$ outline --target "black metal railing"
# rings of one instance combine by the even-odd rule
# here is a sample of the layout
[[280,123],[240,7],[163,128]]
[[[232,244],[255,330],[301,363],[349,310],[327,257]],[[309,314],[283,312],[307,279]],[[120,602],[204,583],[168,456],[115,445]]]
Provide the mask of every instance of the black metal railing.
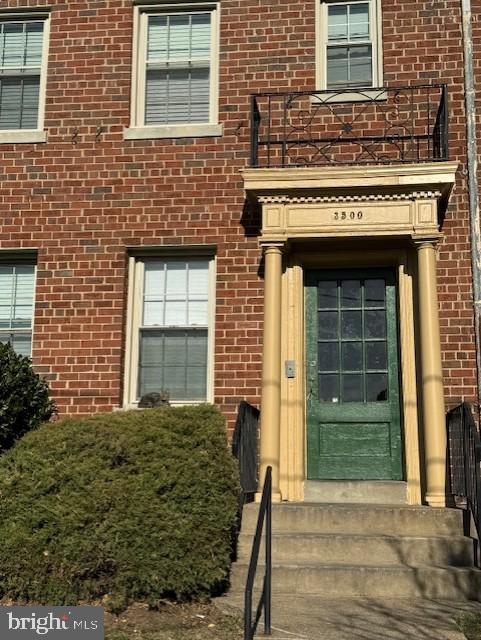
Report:
[[240,508],[244,503],[252,501],[257,490],[257,453],[258,425],[260,412],[257,408],[244,401],[240,401],[235,428],[232,443],[232,451],[234,456],[238,459],[241,490],[240,501]]
[[368,89],[351,88],[342,90],[290,92],[286,93],[262,93],[251,96],[251,167],[320,166],[333,165],[411,163],[448,160],[448,95],[446,85],[440,84]]
[[[264,635],[271,635],[271,582],[272,570],[271,549],[272,527],[272,468],[267,466],[256,529],[248,571],[245,593],[244,624],[244,640],[253,640],[260,619],[264,611]],[[260,599],[255,610],[254,619],[252,614],[253,594],[264,524],[265,524],[265,569]]]
[[451,491],[453,495],[462,498],[472,514],[479,538],[481,541],[481,439],[469,404],[465,402],[448,412],[447,417],[448,441],[449,456],[451,479]]

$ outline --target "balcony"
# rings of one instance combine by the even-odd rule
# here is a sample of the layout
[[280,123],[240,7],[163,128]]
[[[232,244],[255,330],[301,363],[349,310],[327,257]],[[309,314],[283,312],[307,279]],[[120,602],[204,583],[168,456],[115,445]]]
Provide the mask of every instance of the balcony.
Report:
[[448,160],[448,100],[446,84],[397,87],[280,93],[262,93],[251,96],[251,168],[263,168],[310,167],[340,165],[379,165],[439,162]]

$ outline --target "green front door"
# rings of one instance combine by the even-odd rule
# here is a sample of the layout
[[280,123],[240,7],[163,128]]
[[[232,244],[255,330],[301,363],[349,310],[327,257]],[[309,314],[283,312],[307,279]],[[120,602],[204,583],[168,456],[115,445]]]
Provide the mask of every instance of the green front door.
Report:
[[394,271],[383,269],[312,271],[306,273],[305,290],[306,310],[308,479],[377,479],[402,480],[402,465],[397,338],[396,283]]

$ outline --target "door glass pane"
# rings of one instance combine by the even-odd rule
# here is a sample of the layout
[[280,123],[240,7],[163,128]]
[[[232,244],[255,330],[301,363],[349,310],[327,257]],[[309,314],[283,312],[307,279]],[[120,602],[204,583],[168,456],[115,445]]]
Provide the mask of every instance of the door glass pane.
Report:
[[341,334],[343,339],[358,339],[362,338],[362,311],[343,311],[341,319]]
[[377,374],[366,374],[366,399],[368,402],[379,401],[386,401],[388,398],[388,385],[387,374],[383,373]]
[[360,374],[342,374],[342,402],[362,402],[364,398],[363,397],[363,392],[362,388],[363,376]]
[[366,369],[371,370],[387,370],[387,344],[383,341],[378,342],[366,342]]
[[381,279],[366,279],[364,283],[365,299],[365,307],[381,307],[385,306],[385,281]]
[[365,338],[386,338],[386,315],[385,310],[369,310],[365,312]]
[[328,339],[338,339],[338,312],[336,311],[333,312],[329,311],[327,312],[321,312],[318,314],[319,332],[319,339],[323,340]]
[[337,309],[337,300],[338,302],[337,293],[337,281],[320,281],[318,287],[318,307],[321,309]]
[[322,402],[332,402],[336,403],[339,402],[339,378],[338,374],[332,375],[321,374],[319,377],[319,400]]
[[339,343],[337,342],[319,343],[319,354],[318,367],[320,371],[338,371],[339,367]]
[[363,367],[362,358],[362,342],[349,342],[342,344],[342,367],[343,371],[362,371]]
[[358,280],[343,280],[341,286],[341,308],[357,308],[361,307],[361,282]]

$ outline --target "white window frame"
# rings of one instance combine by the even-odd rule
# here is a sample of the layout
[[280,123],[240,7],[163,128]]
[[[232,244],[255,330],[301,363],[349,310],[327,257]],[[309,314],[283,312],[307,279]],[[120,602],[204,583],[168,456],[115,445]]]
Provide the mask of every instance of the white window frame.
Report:
[[170,400],[170,404],[175,406],[194,405],[206,402],[213,403],[214,399],[214,353],[216,258],[213,250],[209,247],[193,248],[189,250],[165,247],[158,249],[148,249],[129,256],[128,271],[127,310],[124,378],[123,409],[137,408],[139,400],[137,395],[138,384],[140,342],[140,330],[142,323],[145,264],[148,261],[157,261],[162,260],[175,261],[204,260],[209,262],[208,310],[207,336],[207,365],[206,398],[201,400]]
[[[329,91],[327,84],[327,46],[328,42],[327,23],[327,6],[335,4],[358,4],[368,2],[371,31],[372,59],[372,83],[367,91],[361,91],[367,99],[375,99],[386,100],[385,93],[374,90],[383,86],[383,58],[382,35],[382,15],[381,0],[315,0],[316,4],[316,88],[321,91]],[[359,89],[347,86],[345,92],[341,88],[332,90],[332,94],[320,97],[321,101],[337,102],[362,101],[363,97],[356,93]],[[369,91],[372,86],[373,91]]]
[[[32,357],[34,331],[37,279],[37,267],[36,254],[35,256],[30,252],[23,252],[21,251],[17,254],[10,252],[6,252],[3,254],[0,250],[0,266],[16,267],[23,266],[32,266],[34,271],[33,285],[32,308],[32,315],[30,327],[28,331],[31,336],[31,349],[28,357]],[[27,333],[26,328],[21,328],[17,329],[0,329],[0,335],[12,334],[19,333],[17,334]]]
[[[220,1],[200,2],[195,0],[191,2],[163,2],[140,4],[134,7],[132,79],[131,86],[131,112],[130,127],[124,130],[124,139],[128,140],[162,138],[180,138],[191,137],[220,136],[223,132],[223,127],[218,121],[219,85],[219,49],[220,27]],[[209,122],[202,123],[166,124],[145,125],[146,58],[148,18],[153,15],[196,13],[209,12],[211,16],[210,86],[210,105]]]
[[42,57],[40,73],[39,100],[37,127],[34,129],[11,129],[13,130],[0,129],[0,143],[45,143],[47,140],[47,134],[44,129],[45,113],[46,92],[48,65],[48,57],[50,33],[50,11],[43,9],[9,11],[0,9],[0,22],[19,22],[40,21],[44,22]]

